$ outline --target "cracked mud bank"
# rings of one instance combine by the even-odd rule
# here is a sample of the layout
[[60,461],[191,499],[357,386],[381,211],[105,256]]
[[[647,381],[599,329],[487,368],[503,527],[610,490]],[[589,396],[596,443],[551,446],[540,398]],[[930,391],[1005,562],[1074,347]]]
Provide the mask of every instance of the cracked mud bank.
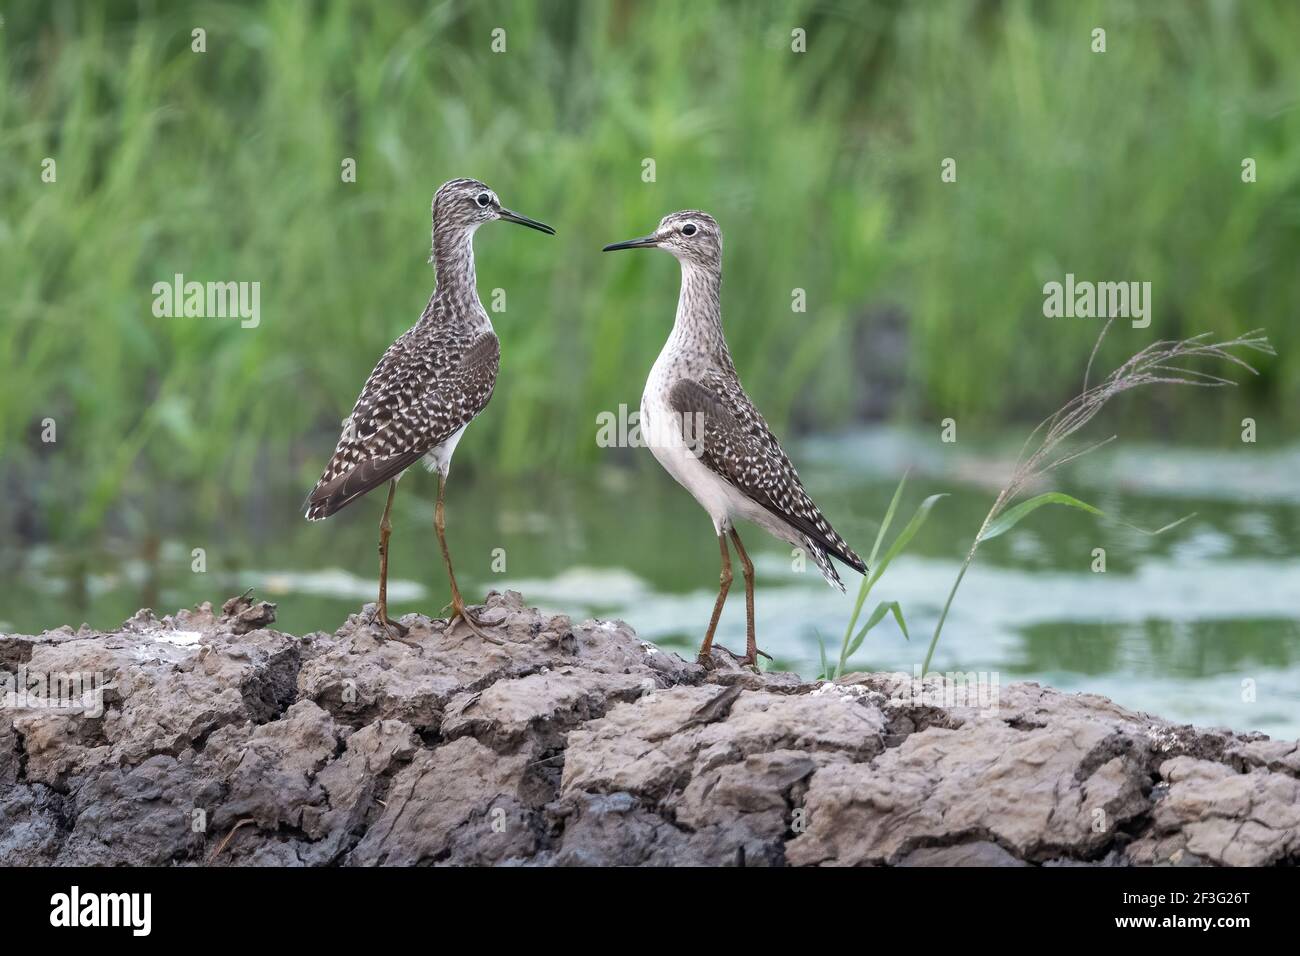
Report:
[[1069,695],[1032,684],[1002,686],[996,711],[918,705],[898,698],[902,677],[864,673],[822,686],[789,674],[746,674],[720,649],[711,671],[642,642],[621,622],[574,622],[538,613],[510,593],[490,596],[485,617],[503,643],[484,643],[461,627],[448,636],[442,622],[408,614],[409,644],[384,640],[365,616],[353,616],[334,634],[289,635],[273,629],[274,606],[241,599],[159,619],[145,610],[111,633],[65,628],[38,636],[0,635],[0,672],[102,674],[104,710],[98,715],[0,708],[0,864],[406,865],[411,864],[705,864],[709,865],[1174,864],[1260,865],[1300,862],[1300,753],[1296,743],[1174,725],[1092,695]]

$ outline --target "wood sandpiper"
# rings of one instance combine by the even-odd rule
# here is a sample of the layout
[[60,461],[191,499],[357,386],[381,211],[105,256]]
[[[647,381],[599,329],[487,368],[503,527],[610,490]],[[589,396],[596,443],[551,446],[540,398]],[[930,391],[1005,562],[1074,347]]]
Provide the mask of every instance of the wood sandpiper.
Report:
[[385,482],[389,491],[380,524],[379,562],[380,574],[376,622],[404,638],[407,629],[388,618],[386,594],[390,513],[398,479],[419,458],[439,475],[435,527],[452,594],[448,629],[460,618],[480,637],[489,639],[465,605],[457,585],[445,537],[444,492],[452,455],[467,425],[484,409],[491,397],[498,372],[500,345],[477,292],[472,239],[478,227],[495,219],[515,223],[553,235],[553,228],[503,207],[493,189],[474,179],[453,179],[439,187],[432,202],[432,261],[435,269],[435,289],[417,323],[390,345],[369,377],[344,426],[332,457],[304,505],[308,520],[324,519]]
[[643,439],[662,466],[692,494],[712,519],[722,555],[719,592],[699,655],[701,663],[710,663],[713,637],[732,581],[729,535],[742,565],[746,589],[746,665],[756,668],[758,652],[754,633],[754,570],[732,521],[743,517],[810,555],[828,582],[843,591],[844,586],[830,560],[833,556],[864,575],[867,566],[834,530],[808,495],[789,459],[742,387],[723,333],[720,300],[722,237],[717,221],[703,211],[687,210],[665,216],[651,235],[605,246],[604,251],[656,247],[670,252],[681,264],[682,281],[674,326],[649,375],[641,401],[640,426]]

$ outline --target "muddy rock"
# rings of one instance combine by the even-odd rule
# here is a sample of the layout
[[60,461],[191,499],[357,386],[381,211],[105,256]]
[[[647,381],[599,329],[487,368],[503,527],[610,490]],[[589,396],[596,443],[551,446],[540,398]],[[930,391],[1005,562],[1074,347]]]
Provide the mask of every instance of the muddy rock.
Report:
[[[720,647],[707,668],[640,640],[624,623],[545,615],[513,593],[490,594],[482,614],[492,642],[436,619],[407,614],[405,641],[387,639],[367,606],[333,632],[295,636],[275,630],[275,607],[248,595],[163,617],[143,610],[109,633],[63,628],[40,635],[0,635],[0,673],[8,679],[0,713],[0,864],[211,865],[1251,865],[1300,863],[1300,745],[1173,724],[1092,695],[1070,695],[1033,684],[1013,684],[972,699],[937,677],[920,685],[904,675],[854,674],[834,684],[745,671]],[[55,708],[37,692],[48,678],[74,689]]]

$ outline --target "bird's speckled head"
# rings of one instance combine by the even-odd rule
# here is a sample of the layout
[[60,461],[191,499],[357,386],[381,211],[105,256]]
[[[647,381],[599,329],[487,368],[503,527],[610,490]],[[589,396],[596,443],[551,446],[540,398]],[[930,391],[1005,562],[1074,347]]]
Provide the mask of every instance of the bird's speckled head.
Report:
[[474,231],[482,224],[498,219],[526,226],[553,235],[555,230],[542,223],[514,212],[502,206],[496,193],[482,181],[463,178],[447,181],[435,193],[432,204],[432,217],[435,236],[442,229],[458,231]]
[[605,246],[604,251],[637,248],[660,248],[669,252],[684,264],[689,263],[713,271],[721,271],[722,237],[720,228],[713,217],[701,210],[684,210],[669,214],[662,219],[654,232],[646,236]]

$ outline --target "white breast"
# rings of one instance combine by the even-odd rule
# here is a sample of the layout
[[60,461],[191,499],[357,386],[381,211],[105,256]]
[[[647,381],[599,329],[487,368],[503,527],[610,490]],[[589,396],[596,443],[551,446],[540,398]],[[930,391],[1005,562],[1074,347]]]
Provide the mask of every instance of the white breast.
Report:
[[701,462],[683,436],[680,418],[668,403],[667,397],[672,384],[672,361],[666,348],[652,370],[642,397],[640,415],[641,439],[666,471],[694,497],[710,516],[718,535],[729,531],[734,516],[748,517],[753,503],[740,492]]
[[467,426],[463,425],[442,443],[425,453],[422,460],[428,470],[437,472],[445,478],[448,474],[453,453]]

